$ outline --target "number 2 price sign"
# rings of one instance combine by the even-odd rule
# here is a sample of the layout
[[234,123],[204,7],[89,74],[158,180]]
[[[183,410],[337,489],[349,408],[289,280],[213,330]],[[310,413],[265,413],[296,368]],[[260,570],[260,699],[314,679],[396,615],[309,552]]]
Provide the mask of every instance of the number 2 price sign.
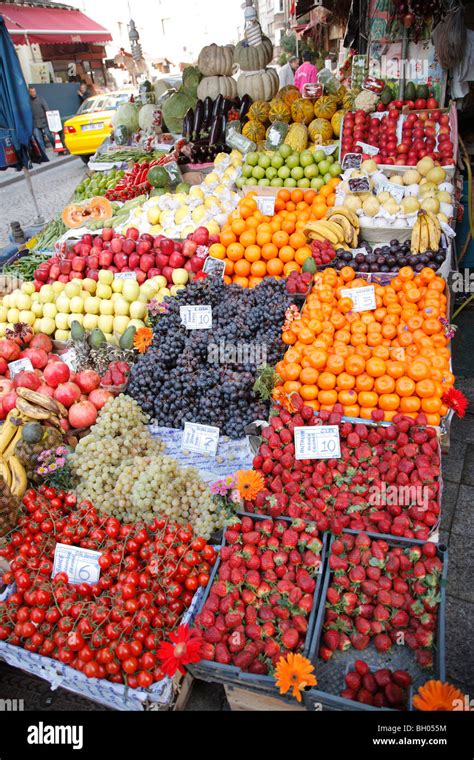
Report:
[[295,427],[294,431],[295,449],[295,458],[298,460],[311,459],[332,459],[341,457],[339,427],[335,425],[327,426]]

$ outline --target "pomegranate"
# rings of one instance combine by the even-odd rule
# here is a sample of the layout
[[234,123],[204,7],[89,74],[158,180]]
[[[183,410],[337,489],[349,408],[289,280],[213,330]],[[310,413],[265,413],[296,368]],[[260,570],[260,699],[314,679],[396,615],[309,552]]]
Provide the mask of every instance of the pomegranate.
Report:
[[87,428],[93,425],[97,419],[98,411],[94,404],[89,401],[82,401],[72,405],[69,410],[68,421],[72,428]]
[[37,391],[43,395],[44,395],[48,396],[52,398],[54,394],[54,389],[50,386],[45,383],[41,383],[41,384],[37,390]]
[[47,365],[48,361],[48,354],[44,349],[40,348],[28,348],[20,353],[20,358],[26,358],[30,359],[32,366],[36,369],[43,369]]
[[55,390],[53,396],[54,398],[68,408],[72,406],[75,403],[79,401],[81,395],[81,391],[78,385],[72,382],[66,382],[59,385]]
[[88,394],[99,387],[100,383],[100,378],[99,374],[92,370],[84,370],[76,375],[76,382],[80,389],[83,393]]
[[43,373],[45,382],[49,385],[55,388],[61,384],[68,382],[70,375],[70,371],[68,366],[63,361],[51,361],[45,368]]
[[43,349],[47,354],[51,353],[53,346],[51,339],[45,334],[39,333],[33,337],[29,345],[30,349]]
[[21,371],[15,375],[13,382],[14,388],[23,387],[28,388],[32,390],[37,390],[41,383],[39,378],[34,372],[30,371]]
[[4,409],[7,415],[9,411],[10,411],[16,407],[16,402],[17,396],[15,390],[14,390],[2,397],[3,410]]
[[8,339],[0,340],[0,358],[4,358],[6,362],[16,361],[20,355],[20,348],[17,343]]
[[88,400],[99,410],[104,406],[109,399],[113,398],[113,394],[111,392],[104,389],[99,388],[92,391],[89,396]]

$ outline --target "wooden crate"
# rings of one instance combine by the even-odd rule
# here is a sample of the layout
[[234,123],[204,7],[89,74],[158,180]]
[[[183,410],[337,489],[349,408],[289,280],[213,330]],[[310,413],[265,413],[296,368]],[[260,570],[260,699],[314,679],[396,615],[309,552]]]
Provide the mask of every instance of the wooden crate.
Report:
[[232,711],[291,711],[306,712],[306,708],[295,700],[288,702],[283,699],[241,688],[230,685],[225,685],[226,698]]

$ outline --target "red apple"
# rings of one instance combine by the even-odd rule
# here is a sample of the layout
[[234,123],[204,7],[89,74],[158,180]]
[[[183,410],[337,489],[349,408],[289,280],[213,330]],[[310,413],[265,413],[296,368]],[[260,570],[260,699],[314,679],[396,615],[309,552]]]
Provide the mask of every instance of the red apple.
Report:
[[111,241],[114,233],[112,228],[104,228],[102,231],[102,238],[106,241]]
[[123,240],[119,238],[115,238],[111,241],[111,245],[110,247],[113,252],[114,253],[118,253],[122,251],[123,241]]
[[172,254],[175,249],[175,246],[174,241],[168,238],[163,238],[161,241],[160,247],[162,254],[163,254],[168,257]]
[[167,266],[169,265],[169,256],[166,255],[162,252],[157,252],[155,256],[155,260],[156,266],[162,269]]
[[101,251],[100,255],[99,256],[99,264],[100,268],[108,268],[112,263],[113,259],[113,255],[112,251]]
[[170,257],[169,260],[169,265],[173,268],[181,268],[183,267],[186,260],[186,258],[180,253],[175,251]]
[[122,249],[123,253],[129,255],[136,250],[136,245],[134,240],[130,238],[126,238],[122,245]]
[[139,267],[140,261],[140,256],[138,252],[130,254],[128,261],[128,265],[132,271],[138,267]]

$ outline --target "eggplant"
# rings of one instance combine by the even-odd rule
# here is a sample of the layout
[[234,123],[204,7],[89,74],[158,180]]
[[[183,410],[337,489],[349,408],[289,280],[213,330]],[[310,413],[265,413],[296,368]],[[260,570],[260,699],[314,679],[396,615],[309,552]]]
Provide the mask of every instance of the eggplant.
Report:
[[194,120],[194,111],[192,107],[186,111],[183,121],[183,136],[186,140],[190,140],[192,136]]
[[202,129],[205,130],[209,128],[211,121],[212,116],[213,102],[209,95],[207,96],[204,101],[203,116]]
[[198,100],[196,104],[194,112],[193,135],[196,140],[199,136],[202,127],[204,110],[204,105],[202,100]]
[[215,99],[212,111],[212,124],[213,124],[216,117],[216,116],[220,114],[220,109],[222,108],[222,104],[224,99],[222,95],[223,94],[219,94],[217,98]]
[[221,114],[227,116],[230,111],[233,107],[233,100],[228,98],[225,98]]
[[247,114],[249,109],[252,102],[252,100],[249,95],[248,96],[247,94],[242,97],[239,112],[239,116],[241,121],[244,119]]
[[212,146],[216,144],[220,138],[221,134],[221,117],[217,115],[214,119],[210,132],[209,139],[209,146]]

